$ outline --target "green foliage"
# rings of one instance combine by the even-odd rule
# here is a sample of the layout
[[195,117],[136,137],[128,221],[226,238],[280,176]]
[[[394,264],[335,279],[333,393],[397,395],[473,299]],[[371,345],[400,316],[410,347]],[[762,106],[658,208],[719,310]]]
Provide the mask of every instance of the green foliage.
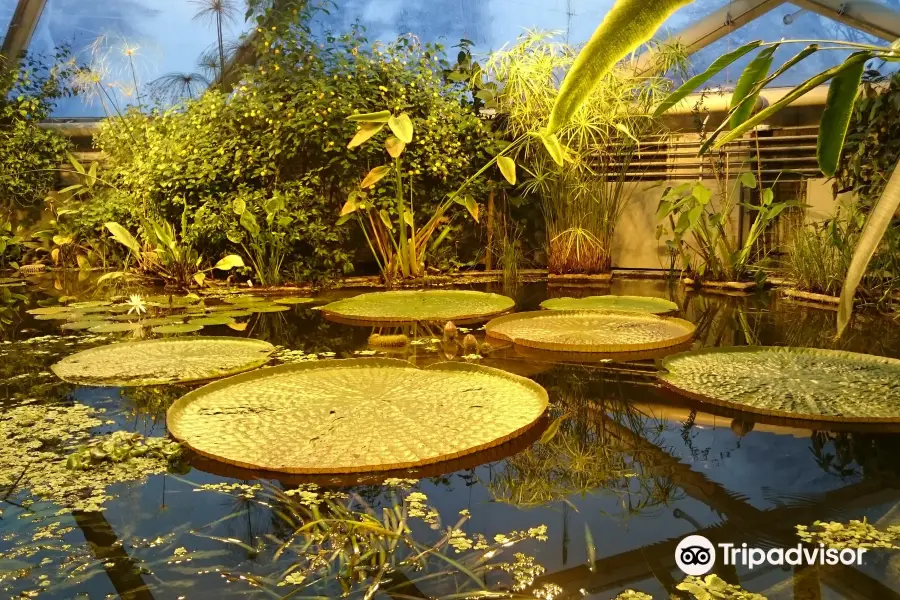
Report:
[[0,217],[0,269],[7,268],[17,268],[23,252],[23,238],[18,227],[14,229],[14,227],[11,221]]
[[840,169],[836,176],[840,187],[847,190],[852,190],[864,207],[871,207],[881,195],[891,171],[900,158],[900,74],[895,73],[888,77],[877,77],[866,80],[854,105]]
[[805,542],[812,545],[823,544],[829,548],[842,549],[874,548],[899,549],[895,544],[900,536],[900,526],[890,526],[884,531],[873,527],[865,518],[861,521],[852,520],[847,523],[815,521],[810,527],[803,525],[796,525],[797,536]]
[[785,263],[787,276],[796,283],[798,289],[818,293],[833,295],[838,293],[845,279],[854,247],[864,222],[864,216],[852,206],[847,206],[848,213],[839,211],[835,217],[824,222],[808,224],[794,230],[787,248]]
[[573,118],[578,111],[617,63],[650,39],[667,18],[680,7],[688,4],[693,0],[618,0],[606,14],[602,22],[578,56],[560,88],[560,92],[553,104],[546,132],[552,135]]
[[[200,98],[148,116],[132,110],[116,123],[105,124],[97,142],[110,156],[109,180],[128,197],[134,213],[160,219],[177,222],[183,211],[191,216],[185,236],[213,253],[224,252],[229,242],[226,233],[243,230],[233,210],[224,211],[232,220],[223,227],[223,207],[230,207],[238,196],[260,193],[259,198],[285,195],[284,211],[297,223],[307,224],[294,237],[286,264],[299,259],[311,276],[341,273],[351,264],[344,249],[349,231],[337,231],[325,246],[317,224],[334,222],[323,214],[338,215],[346,195],[384,154],[372,144],[346,148],[357,126],[345,119],[353,112],[380,109],[389,103],[392,112],[408,114],[409,122],[393,124],[402,135],[411,127],[421,133],[405,152],[403,177],[413,179],[410,201],[421,210],[435,211],[441,200],[476,172],[474,166],[490,159],[490,129],[469,109],[465,95],[441,79],[446,64],[440,46],[422,45],[409,36],[384,46],[371,44],[357,31],[337,38],[313,39],[304,26],[308,13],[300,11],[285,18],[266,16],[271,26],[259,26],[253,39],[258,61],[240,71],[238,88],[229,97],[210,89]],[[370,200],[389,211],[396,196],[392,180],[370,189]],[[299,180],[306,188],[299,202],[289,192]],[[258,221],[265,217],[261,200],[252,211]],[[480,192],[480,182],[473,182],[473,192]]]
[[[72,63],[67,49],[60,49],[49,63],[27,55],[16,64],[3,64],[0,70],[0,148],[0,217],[9,216],[13,210],[38,204],[55,183],[57,166],[64,160],[69,143],[67,139],[55,132],[38,126],[39,122],[49,116],[54,100],[72,94],[67,82],[72,72]],[[0,57],[0,62],[8,63],[9,59]]]
[[146,438],[138,433],[122,431],[116,431],[106,438],[97,439],[77,449],[69,455],[66,461],[66,467],[71,470],[87,470],[96,468],[105,462],[118,463],[126,462],[134,458],[147,456],[163,459],[171,463],[175,462],[181,457],[182,449],[180,444],[165,438]]
[[[649,115],[657,97],[671,89],[671,79],[658,75],[639,72],[635,64],[622,64],[610,70],[584,98],[572,119],[561,124],[552,136],[534,133],[547,122],[560,94],[560,79],[576,62],[577,49],[558,41],[549,33],[529,32],[522,35],[514,46],[492,55],[484,70],[497,87],[492,97],[508,136],[523,141],[506,150],[511,156],[497,158],[502,177],[512,184],[516,181],[516,161],[529,177],[520,185],[523,193],[540,200],[546,224],[549,270],[554,273],[593,273],[609,271],[613,231],[637,184],[626,177],[643,140],[665,132],[659,121]],[[677,68],[682,58],[676,48],[654,48],[652,64],[664,73]]]
[[286,265],[290,265],[293,276],[305,280],[316,280],[324,274],[349,272],[352,268],[351,256],[345,249],[346,235],[333,225],[334,212],[316,191],[318,187],[316,176],[277,185],[272,192],[244,187],[238,190],[229,206],[220,206],[213,200],[202,207],[197,219],[198,223],[213,230],[222,228],[231,242],[238,245],[254,272],[256,280],[263,285],[278,285],[283,281]]
[[[769,225],[786,209],[802,205],[795,201],[775,201],[773,188],[765,188],[760,191],[758,204],[740,202],[743,189],[757,189],[757,178],[750,172],[744,172],[733,185],[717,174],[718,193],[701,183],[689,182],[667,188],[658,206],[657,219],[662,222],[657,229],[657,240],[667,233],[672,237],[666,240],[666,245],[683,270],[700,278],[715,281],[738,281],[747,276],[751,268],[758,242]],[[757,214],[742,245],[738,245],[736,232],[732,228],[731,215],[738,204]]]
[[[227,271],[244,266],[243,260],[238,255],[227,255],[210,267],[203,268],[206,259],[195,246],[186,240],[184,235],[185,223],[183,219],[181,236],[177,233],[173,225],[166,221],[148,219],[142,223],[141,230],[145,242],[141,242],[119,223],[109,222],[104,225],[115,241],[129,250],[129,258],[134,258],[139,271],[151,277],[162,280],[169,286],[185,289],[195,285],[203,287],[207,278],[207,274],[214,270]],[[127,276],[127,272],[117,271],[102,276],[97,283]]]

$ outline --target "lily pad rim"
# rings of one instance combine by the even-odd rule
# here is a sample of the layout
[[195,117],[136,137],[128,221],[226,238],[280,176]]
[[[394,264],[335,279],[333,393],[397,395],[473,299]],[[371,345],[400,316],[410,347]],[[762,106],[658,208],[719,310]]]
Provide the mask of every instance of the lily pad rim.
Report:
[[[182,337],[170,337],[131,341],[116,342],[86,349],[69,355],[59,360],[50,367],[55,375],[66,382],[89,387],[138,387],[158,385],[171,385],[187,383],[206,382],[226,378],[258,369],[269,362],[276,349],[271,343],[260,339],[231,336],[186,336]],[[238,341],[258,345],[262,351],[264,347],[268,350],[264,357],[247,363],[239,368],[220,376],[198,378],[180,379],[176,381],[149,378],[137,380],[93,379],[88,378],[66,379],[58,375],[56,367],[73,356],[82,355],[112,346],[146,344],[166,344],[201,341],[220,340]]]
[[[438,289],[436,290],[394,290],[367,292],[334,301],[324,305],[320,309],[325,316],[338,322],[363,325],[383,323],[404,323],[453,321],[457,325],[483,322],[502,315],[506,315],[515,310],[516,304],[515,300],[505,295],[475,290]],[[474,294],[490,297],[509,305],[501,309],[477,313],[464,313],[456,315],[427,316],[429,317],[378,316],[347,314],[328,308],[340,304],[349,303],[377,295],[392,294],[396,295],[429,294],[447,294],[458,293],[467,295]]]
[[[689,321],[675,317],[665,317],[644,312],[617,310],[546,310],[518,312],[497,317],[485,324],[485,332],[487,336],[504,341],[538,350],[571,354],[576,353],[580,354],[589,353],[599,355],[607,354],[616,355],[631,352],[643,352],[675,347],[693,340],[696,332],[696,325]],[[686,330],[684,334],[657,342],[650,343],[617,345],[607,350],[574,348],[570,345],[553,342],[543,342],[522,338],[516,338],[496,331],[496,326],[512,321],[536,318],[552,318],[566,315],[585,316],[618,315],[632,317],[640,317],[649,320],[660,320],[675,324]]]
[[[578,298],[567,296],[546,299],[540,303],[541,310],[552,310],[556,311],[563,310],[598,311],[624,311],[658,315],[666,315],[680,311],[678,304],[670,300],[656,296],[645,296],[625,295],[606,294],[602,295],[592,295]],[[546,306],[547,303],[551,303],[555,301],[573,301],[577,303],[587,303],[594,299],[599,298],[611,298],[632,300],[640,302],[645,301],[656,302],[660,304],[660,311],[653,311],[638,309],[630,309],[623,307],[575,307],[558,309]],[[663,306],[668,308],[662,311]]]
[[896,417],[865,417],[820,415],[754,407],[751,405],[719,399],[705,394],[680,387],[669,377],[676,374],[667,369],[671,362],[682,358],[707,354],[744,353],[777,350],[787,352],[810,352],[816,354],[827,354],[833,356],[842,356],[857,360],[862,356],[867,361],[900,367],[900,359],[849,351],[806,347],[780,346],[728,346],[724,347],[715,347],[677,353],[667,357],[661,361],[661,368],[657,379],[668,389],[682,396],[699,402],[726,408],[748,415],[756,414],[768,417],[776,417],[791,421],[845,424],[900,424],[900,414]]
[[[363,358],[334,359],[284,364],[264,369],[259,369],[216,380],[189,392],[174,402],[166,412],[166,423],[169,434],[187,448],[198,455],[229,465],[261,472],[294,475],[343,475],[373,473],[425,466],[453,460],[503,444],[522,435],[545,418],[549,405],[549,394],[545,388],[533,380],[499,369],[476,364],[452,361],[441,361],[421,368],[401,359],[378,357],[361,357]],[[431,457],[424,461],[360,466],[352,469],[346,467],[297,469],[293,468],[276,470],[233,459],[228,459],[203,451],[178,435],[178,416],[176,412],[181,411],[194,400],[224,388],[260,378],[287,372],[329,368],[352,368],[356,366],[373,366],[377,365],[420,371],[441,370],[487,372],[495,376],[511,380],[528,389],[537,397],[542,407],[535,419],[523,426],[501,437],[459,452]]]

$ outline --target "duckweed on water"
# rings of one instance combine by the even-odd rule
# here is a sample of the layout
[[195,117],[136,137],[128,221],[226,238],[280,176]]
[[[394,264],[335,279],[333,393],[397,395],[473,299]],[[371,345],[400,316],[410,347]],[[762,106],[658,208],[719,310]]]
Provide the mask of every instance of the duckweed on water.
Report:
[[847,523],[815,521],[811,527],[800,525],[796,526],[798,536],[805,542],[812,544],[823,544],[829,548],[842,549],[871,548],[900,549],[895,543],[900,537],[900,526],[892,526],[883,531],[875,528],[864,519],[862,521],[852,520]]
[[[34,495],[51,501],[60,506],[88,512],[102,510],[102,504],[113,497],[107,494],[107,487],[115,483],[139,480],[147,475],[165,472],[170,464],[162,450],[149,453],[150,447],[164,447],[157,442],[146,442],[139,436],[129,440],[132,450],[123,450],[123,432],[98,437],[86,446],[91,438],[90,430],[107,423],[101,419],[103,412],[77,403],[70,406],[25,405],[6,410],[0,417],[0,438],[5,442],[0,448],[0,483],[7,494],[26,489]],[[71,468],[85,464],[84,452],[101,452],[105,447],[122,460],[106,461],[100,466],[81,471],[74,477]],[[149,447],[144,454],[135,454],[135,448]],[[78,458],[71,459],[73,467],[69,467],[69,455],[74,453]],[[166,451],[171,453],[171,447],[166,447]]]
[[688,592],[698,600],[766,600],[765,596],[747,591],[737,586],[728,583],[713,573],[703,578],[689,576],[682,582],[677,585],[677,589]]
[[181,458],[182,448],[178,443],[162,438],[147,438],[137,433],[122,431],[116,431],[104,439],[95,440],[77,450],[68,456],[66,467],[72,470],[89,470],[98,468],[107,463],[123,463],[135,458],[148,457],[164,459],[170,464],[176,463]]

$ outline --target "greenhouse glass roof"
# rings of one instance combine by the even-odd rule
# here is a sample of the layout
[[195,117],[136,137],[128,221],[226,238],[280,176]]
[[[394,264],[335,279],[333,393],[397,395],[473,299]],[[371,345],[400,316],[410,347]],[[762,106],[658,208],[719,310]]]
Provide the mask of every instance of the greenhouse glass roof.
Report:
[[[208,67],[210,52],[216,52],[216,30],[212,20],[196,13],[212,0],[118,0],[104,3],[79,0],[0,0],[0,31],[14,32],[4,43],[4,51],[24,42],[32,53],[45,54],[62,45],[68,45],[79,60],[98,63],[112,79],[122,81],[115,91],[127,99],[134,91],[132,63],[140,86],[170,74],[193,75],[198,83],[216,78]],[[337,0],[316,16],[314,28],[323,33],[345,31],[357,22],[365,27],[369,40],[389,40],[408,32],[424,40],[453,46],[462,38],[472,40],[476,53],[487,53],[511,42],[526,29],[556,30],[573,45],[586,41],[612,5],[614,0]],[[881,44],[900,37],[900,0],[794,0],[794,4],[777,0],[698,0],[675,13],[658,32],[657,39],[677,37],[689,47],[694,68],[702,68],[721,54],[751,40],[807,39],[832,39]],[[224,22],[226,46],[235,51],[242,34],[250,28],[245,20],[246,0],[225,0],[233,9]],[[794,85],[810,74],[840,62],[847,54],[821,53],[777,81],[782,85]],[[101,116],[100,103],[78,98],[60,101],[56,116]],[[733,83],[744,65],[738,62],[712,82],[725,87]],[[775,57],[784,60],[800,49],[786,44]]]

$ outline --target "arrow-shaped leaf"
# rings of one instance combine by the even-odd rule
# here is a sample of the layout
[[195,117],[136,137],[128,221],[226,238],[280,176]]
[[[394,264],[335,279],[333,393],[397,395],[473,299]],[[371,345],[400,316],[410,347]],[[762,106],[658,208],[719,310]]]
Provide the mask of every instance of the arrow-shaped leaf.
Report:
[[364,143],[383,129],[385,123],[371,122],[363,122],[355,135],[348,144],[347,148],[350,149],[357,147]]
[[516,185],[516,165],[513,159],[505,156],[499,156],[497,159],[497,164],[502,174],[510,185]]
[[390,173],[391,167],[386,165],[382,165],[374,168],[367,174],[360,185],[361,188],[365,189],[371,187]]

